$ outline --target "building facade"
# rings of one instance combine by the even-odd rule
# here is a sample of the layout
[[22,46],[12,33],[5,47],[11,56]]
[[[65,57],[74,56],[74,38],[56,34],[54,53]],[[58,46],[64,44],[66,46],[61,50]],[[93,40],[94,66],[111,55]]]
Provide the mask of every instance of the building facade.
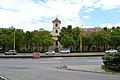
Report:
[[90,34],[96,32],[101,31],[103,29],[101,28],[98,27],[94,28],[82,28],[82,35]]

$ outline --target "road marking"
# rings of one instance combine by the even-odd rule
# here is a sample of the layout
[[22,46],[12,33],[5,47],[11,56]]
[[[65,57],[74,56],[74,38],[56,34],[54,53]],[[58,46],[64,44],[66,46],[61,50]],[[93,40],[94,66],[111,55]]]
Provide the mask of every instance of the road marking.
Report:
[[56,59],[63,59],[63,57],[58,57],[60,58],[53,58]]
[[41,63],[50,64],[48,63],[52,64],[57,63],[61,63],[61,61],[46,61],[44,62],[39,62]]
[[89,60],[91,61],[87,61],[90,62],[102,62],[102,60]]

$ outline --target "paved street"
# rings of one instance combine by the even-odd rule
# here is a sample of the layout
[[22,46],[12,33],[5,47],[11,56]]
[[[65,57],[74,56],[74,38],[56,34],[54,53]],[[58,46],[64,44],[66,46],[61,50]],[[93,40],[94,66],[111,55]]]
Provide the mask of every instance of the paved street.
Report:
[[60,57],[58,58],[49,58],[33,59],[0,59],[0,75],[5,77],[9,79],[7,80],[118,80],[120,79],[120,75],[109,74],[95,73],[79,71],[73,71],[69,70],[57,69],[58,66],[70,66],[89,65],[87,66],[96,65],[101,65],[102,63],[101,57],[76,57],[66,58]]

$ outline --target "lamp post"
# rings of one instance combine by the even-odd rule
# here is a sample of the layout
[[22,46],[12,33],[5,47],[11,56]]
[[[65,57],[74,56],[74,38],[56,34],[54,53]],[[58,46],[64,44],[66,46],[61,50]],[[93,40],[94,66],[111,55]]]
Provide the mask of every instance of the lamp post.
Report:
[[82,28],[81,28],[83,25],[80,27],[80,52],[82,52]]
[[15,49],[15,29],[12,25],[12,29],[14,30],[14,39],[13,44],[14,42],[13,47],[14,51]]

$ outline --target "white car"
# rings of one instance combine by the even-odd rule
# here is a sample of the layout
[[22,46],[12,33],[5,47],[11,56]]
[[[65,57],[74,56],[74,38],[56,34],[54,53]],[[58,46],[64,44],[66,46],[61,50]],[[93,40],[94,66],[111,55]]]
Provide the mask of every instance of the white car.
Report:
[[15,50],[10,50],[7,52],[5,52],[5,55],[17,55],[17,51]]
[[55,51],[51,50],[47,52],[45,52],[45,55],[55,55]]
[[105,51],[105,53],[110,54],[118,53],[118,51],[114,49],[110,49],[110,50]]
[[61,50],[60,53],[70,53],[70,50],[66,49],[68,50]]

